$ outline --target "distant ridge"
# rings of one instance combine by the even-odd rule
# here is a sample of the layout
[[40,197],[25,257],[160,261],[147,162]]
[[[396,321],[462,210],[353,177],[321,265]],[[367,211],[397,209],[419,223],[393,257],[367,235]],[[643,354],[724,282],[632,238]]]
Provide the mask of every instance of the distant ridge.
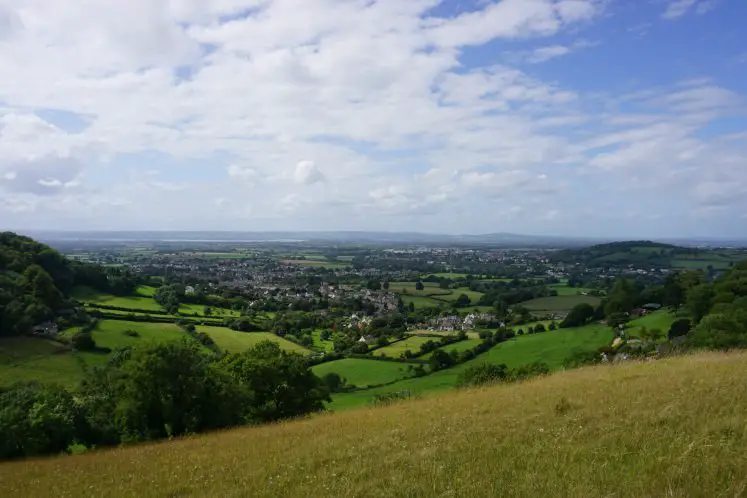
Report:
[[[460,234],[456,235],[408,232],[354,231],[350,230],[332,231],[199,231],[169,230],[163,231],[149,230],[93,231],[15,230],[41,241],[50,243],[78,241],[101,242],[221,242],[229,243],[256,242],[266,242],[353,243],[379,245],[417,245],[421,244],[438,245],[487,245],[510,248],[536,247],[541,248],[567,248],[584,247],[624,240],[619,238],[581,237],[550,235],[531,235],[502,232],[479,234]],[[682,238],[680,239],[650,239],[656,242],[681,246],[726,247],[747,247],[747,239],[743,240],[734,239]]]

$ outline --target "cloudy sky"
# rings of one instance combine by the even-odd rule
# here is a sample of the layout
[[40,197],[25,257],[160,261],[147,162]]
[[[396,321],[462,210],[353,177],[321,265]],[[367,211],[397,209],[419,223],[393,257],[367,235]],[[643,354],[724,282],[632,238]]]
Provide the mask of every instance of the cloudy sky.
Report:
[[747,1],[737,0],[0,0],[0,227],[19,229],[194,229],[251,230],[342,229],[462,233],[508,232],[627,237],[742,236],[747,228]]

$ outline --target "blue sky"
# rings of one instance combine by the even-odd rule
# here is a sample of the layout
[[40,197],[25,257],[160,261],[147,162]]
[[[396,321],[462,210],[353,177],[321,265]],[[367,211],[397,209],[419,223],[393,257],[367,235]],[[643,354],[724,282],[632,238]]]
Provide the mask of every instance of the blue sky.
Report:
[[747,231],[747,34],[747,2],[740,0],[443,0],[107,0],[70,0],[64,12],[52,12],[43,0],[0,1],[0,157],[0,226],[7,228],[257,230],[344,229],[464,233],[509,232],[616,237],[741,236]]

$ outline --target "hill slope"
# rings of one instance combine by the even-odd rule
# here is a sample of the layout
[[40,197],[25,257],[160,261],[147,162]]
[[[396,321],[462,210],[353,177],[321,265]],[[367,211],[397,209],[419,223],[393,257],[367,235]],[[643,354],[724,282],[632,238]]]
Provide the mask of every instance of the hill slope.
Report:
[[747,490],[747,386],[743,374],[747,366],[747,352],[727,355],[710,353],[640,364],[595,367],[569,371],[524,383],[463,392],[375,409],[320,416],[301,421],[230,431],[154,445],[144,445],[71,457],[0,464],[0,481],[9,496],[47,496],[52,488],[57,496],[471,496],[738,496]]

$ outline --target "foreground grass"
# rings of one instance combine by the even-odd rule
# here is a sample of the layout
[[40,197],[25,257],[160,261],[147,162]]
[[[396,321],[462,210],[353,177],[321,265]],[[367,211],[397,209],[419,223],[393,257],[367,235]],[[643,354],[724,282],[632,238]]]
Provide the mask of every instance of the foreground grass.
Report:
[[743,496],[747,488],[747,389],[743,374],[747,367],[747,353],[731,354],[705,354],[646,363],[595,367],[569,371],[529,382],[461,392],[386,407],[320,416],[296,422],[223,432],[159,444],[137,446],[67,457],[0,464],[0,481],[7,496],[70,496],[392,496],[399,497],[462,496],[466,497],[521,496],[586,497],[613,496]]

